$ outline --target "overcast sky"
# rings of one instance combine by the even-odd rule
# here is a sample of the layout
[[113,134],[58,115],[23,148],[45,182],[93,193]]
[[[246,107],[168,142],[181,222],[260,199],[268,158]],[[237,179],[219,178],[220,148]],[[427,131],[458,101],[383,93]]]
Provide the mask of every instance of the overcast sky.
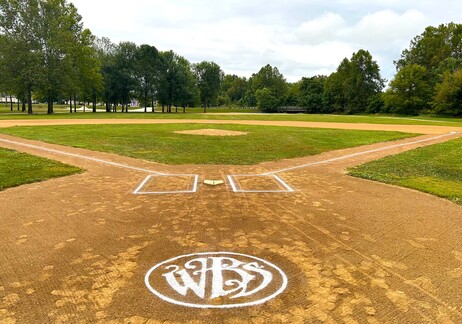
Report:
[[402,50],[408,47],[411,39],[422,33],[427,26],[451,22],[461,23],[462,0],[441,0],[437,1],[423,0],[286,0],[282,1],[264,0],[146,0],[117,1],[113,0],[71,0],[83,17],[84,25],[98,37],[107,36],[115,43],[126,41],[153,45],[161,51],[172,50],[194,63],[206,60],[218,63],[225,73],[249,77],[267,63],[278,68],[290,82],[320,74],[327,75],[334,72],[342,59],[361,49],[368,50],[379,64],[383,77],[391,79],[395,72],[393,61],[399,58]]

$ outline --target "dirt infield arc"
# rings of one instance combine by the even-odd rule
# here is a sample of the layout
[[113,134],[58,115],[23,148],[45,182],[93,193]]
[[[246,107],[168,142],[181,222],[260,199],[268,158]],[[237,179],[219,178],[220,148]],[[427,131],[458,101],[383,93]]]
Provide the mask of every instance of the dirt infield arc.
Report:
[[[249,166],[168,166],[115,155],[60,146],[1,135],[1,146],[58,160],[85,168],[86,173],[10,189],[0,193],[0,238],[2,249],[0,256],[0,322],[39,322],[119,322],[144,323],[148,321],[237,323],[242,322],[268,323],[341,322],[462,322],[462,207],[424,193],[345,176],[345,168],[388,155],[462,136],[453,134],[442,137],[433,135],[325,153],[321,155]],[[227,309],[191,308],[171,303],[152,294],[144,283],[146,273],[160,263],[182,256],[219,251],[247,255],[277,266],[289,278],[284,292],[262,304]],[[199,183],[197,193],[176,195],[132,195],[150,170],[165,174],[198,174],[200,179],[226,179],[227,175],[263,174],[285,169],[279,176],[295,191],[276,193],[234,193],[230,185],[211,187]],[[99,163],[95,160],[108,161],[114,164]],[[292,168],[302,164],[310,167]]]

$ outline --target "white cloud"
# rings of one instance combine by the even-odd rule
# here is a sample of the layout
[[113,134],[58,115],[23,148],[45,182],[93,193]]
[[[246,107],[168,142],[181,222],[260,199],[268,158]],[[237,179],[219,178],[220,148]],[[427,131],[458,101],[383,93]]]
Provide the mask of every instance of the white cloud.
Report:
[[97,36],[106,36],[115,42],[124,41],[133,41],[139,44],[146,43],[156,46],[160,50],[173,50],[193,62],[212,60],[218,63],[226,73],[233,73],[247,77],[268,63],[278,67],[288,80],[295,81],[304,76],[312,76],[320,73],[329,74],[334,71],[344,57],[351,57],[352,53],[362,48],[370,51],[379,64],[385,77],[391,78],[394,72],[393,61],[399,58],[401,51],[408,46],[411,39],[422,32],[426,26],[454,21],[459,23],[462,1],[442,0],[437,2],[429,0],[377,0],[366,2],[362,0],[333,0],[328,2],[320,0],[287,0],[283,2],[267,0],[195,0],[133,0],[129,2],[105,0],[70,0],[75,4],[83,18],[86,26]]
[[333,13],[329,12],[322,15],[313,19],[302,23],[297,32],[299,37],[303,43],[316,44],[331,40],[336,38],[338,34],[340,29],[344,28],[346,24],[345,20],[338,14]]

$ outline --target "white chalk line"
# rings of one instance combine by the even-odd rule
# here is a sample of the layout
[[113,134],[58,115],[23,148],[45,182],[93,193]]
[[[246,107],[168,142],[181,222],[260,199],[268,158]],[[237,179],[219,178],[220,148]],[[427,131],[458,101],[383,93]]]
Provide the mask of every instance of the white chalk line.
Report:
[[133,194],[161,194],[184,193],[193,193],[197,192],[198,175],[188,175],[190,176],[194,176],[194,182],[192,190],[180,191],[168,191],[150,192],[144,193],[140,192],[141,188],[145,185],[149,178],[155,175],[158,176],[184,176],[186,175],[160,173],[152,170],[130,166],[125,164],[104,160],[83,155],[61,151],[31,144],[28,144],[10,140],[0,138],[0,141],[11,144],[30,148],[48,152],[68,156],[74,157],[95,162],[108,165],[131,170],[138,171],[151,174],[134,190]]
[[109,165],[123,168],[132,170],[161,175],[166,175],[166,174],[146,169],[142,168],[134,167],[127,165],[114,162],[86,156],[78,154],[70,153],[53,149],[51,149],[35,145],[18,142],[4,139],[0,139],[0,141],[11,144],[23,146],[48,152],[64,155],[83,159],[100,163]]
[[277,175],[275,174],[291,171],[298,169],[305,168],[312,166],[334,162],[354,157],[368,154],[378,152],[395,148],[417,144],[434,140],[445,137],[452,136],[459,133],[454,132],[450,132],[452,133],[437,136],[430,138],[406,143],[398,144],[380,148],[364,151],[343,156],[335,158],[314,162],[287,168],[269,172],[263,173],[260,175]]
[[[190,174],[174,174],[158,175],[150,174],[152,175],[148,175],[145,179],[138,187],[133,193],[133,194],[140,195],[145,195],[166,194],[190,193],[196,193],[197,191],[199,177],[198,175]],[[161,176],[189,177],[193,177],[193,184],[191,189],[189,190],[182,190],[162,191],[140,191],[152,177],[163,177]]]
[[[232,188],[233,192],[248,193],[276,193],[293,192],[296,191],[292,188],[282,179],[279,176],[275,175],[253,174],[249,174],[245,175],[243,174],[239,174],[241,175],[228,175],[227,177],[230,184]],[[238,188],[238,187],[235,182],[234,183],[233,177],[237,178],[238,177],[263,177],[265,176],[269,176],[274,178],[278,184],[286,190],[250,190]]]

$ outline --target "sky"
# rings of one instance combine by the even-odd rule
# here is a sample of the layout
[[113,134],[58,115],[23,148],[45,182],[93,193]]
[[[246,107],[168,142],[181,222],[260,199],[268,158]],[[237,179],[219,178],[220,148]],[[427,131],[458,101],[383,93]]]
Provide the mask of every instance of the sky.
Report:
[[334,73],[343,58],[349,58],[360,49],[368,50],[380,66],[382,77],[391,80],[396,72],[393,61],[399,59],[403,49],[408,48],[411,40],[422,33],[427,26],[436,26],[451,22],[462,23],[462,0],[369,0],[279,0],[132,0],[128,1],[102,0],[70,0],[82,15],[85,28],[89,28],[96,37],[108,37],[113,42],[127,41],[155,46],[160,51],[172,50],[192,62],[212,61],[220,65],[225,73],[248,77],[267,64],[277,67],[289,82],[296,82],[302,78]]

